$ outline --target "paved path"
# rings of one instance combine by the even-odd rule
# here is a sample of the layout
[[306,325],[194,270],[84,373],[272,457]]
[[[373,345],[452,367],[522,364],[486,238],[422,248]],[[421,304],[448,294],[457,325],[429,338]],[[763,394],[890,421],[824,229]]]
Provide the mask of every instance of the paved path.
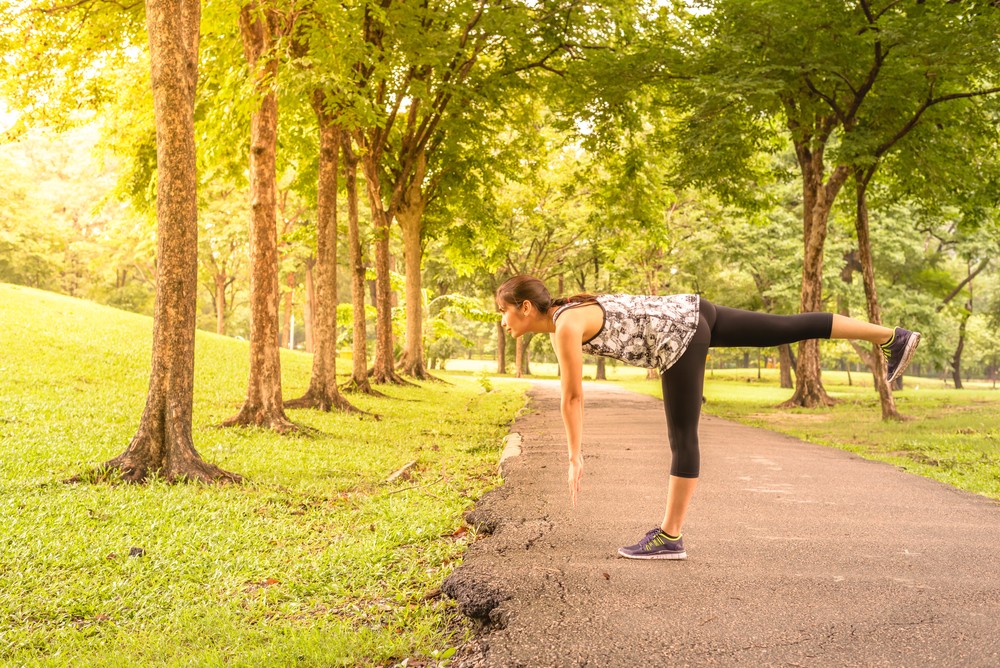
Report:
[[633,542],[661,519],[669,461],[661,402],[606,385],[587,384],[584,447],[586,466],[578,508],[570,508],[565,481],[565,448],[555,383],[535,383],[529,409],[512,428],[523,436],[523,454],[505,463],[505,485],[484,498],[471,518],[494,533],[472,544],[463,565],[444,586],[468,612],[492,618],[478,641],[460,653],[457,666],[657,666],[661,665],[896,666],[1000,666],[1000,504],[842,452],[705,415],[701,427],[703,476],[685,528],[686,561],[636,561],[616,558],[617,546]]

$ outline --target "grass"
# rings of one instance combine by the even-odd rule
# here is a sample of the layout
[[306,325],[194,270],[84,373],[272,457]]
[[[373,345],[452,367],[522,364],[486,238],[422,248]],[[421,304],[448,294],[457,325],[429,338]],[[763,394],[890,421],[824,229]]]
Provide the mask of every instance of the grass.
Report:
[[[351,398],[359,407],[383,414],[383,421],[309,411],[290,411],[290,417],[320,434],[282,437],[259,429],[218,430],[213,426],[236,411],[246,390],[248,344],[199,331],[196,349],[195,444],[205,459],[246,477],[245,484],[229,486],[69,484],[61,482],[122,452],[137,427],[147,392],[152,322],[147,318],[27,288],[0,286],[0,592],[0,662],[8,665],[179,666],[345,666],[437,663],[470,632],[436,588],[458,562],[473,535],[462,527],[462,513],[486,490],[497,485],[496,464],[501,439],[524,400],[524,385],[505,382],[489,393],[472,378],[445,376],[451,383],[387,389],[391,399]],[[283,351],[285,397],[299,396],[308,384],[311,357]],[[418,463],[395,482],[385,482],[389,475],[414,459]]]
[[[938,480],[965,490],[1000,500],[1000,425],[996,422],[1000,409],[1000,393],[985,383],[969,383],[970,389],[958,390],[945,387],[941,380],[907,377],[904,389],[894,394],[904,421],[881,421],[881,408],[870,377],[855,373],[850,384],[846,373],[823,371],[823,381],[828,393],[839,401],[835,407],[812,409],[781,409],[776,407],[791,396],[790,390],[780,388],[776,370],[765,369],[758,380],[756,369],[709,371],[705,385],[706,413],[783,433],[816,443],[847,450],[869,459],[890,463],[910,472]],[[660,383],[635,378],[622,383],[630,389],[661,397]]]

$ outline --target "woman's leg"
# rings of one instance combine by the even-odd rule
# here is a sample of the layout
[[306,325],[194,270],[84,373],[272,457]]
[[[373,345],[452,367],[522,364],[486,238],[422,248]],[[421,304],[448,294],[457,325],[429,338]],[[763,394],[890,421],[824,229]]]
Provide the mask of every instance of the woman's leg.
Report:
[[661,379],[672,459],[666,508],[660,529],[670,536],[680,536],[687,510],[694,495],[700,471],[700,455],[698,431],[702,401],[706,360],[709,346],[768,347],[814,338],[855,339],[883,344],[892,337],[894,330],[843,316],[826,313],[811,313],[786,316],[753,312],[715,305],[702,299],[699,327],[689,347],[674,365],[662,373]]
[[660,526],[661,530],[670,537],[680,537],[687,510],[693,497],[698,482],[698,478],[686,478],[671,475],[669,479],[668,488],[667,503],[663,521]]
[[894,330],[837,314],[823,313],[807,313],[792,315],[781,315],[753,312],[713,304],[702,299],[702,309],[711,327],[711,347],[769,347],[811,339],[850,339],[867,341],[878,344],[884,344],[892,338]]
[[679,536],[687,510],[695,490],[700,469],[700,458],[698,432],[703,393],[705,367],[710,338],[710,325],[703,316],[694,337],[688,348],[675,364],[661,374],[661,383],[672,457],[666,508],[661,529],[670,536]]
[[830,339],[847,339],[862,340],[881,345],[887,342],[892,338],[894,330],[892,329],[836,314],[834,313]]

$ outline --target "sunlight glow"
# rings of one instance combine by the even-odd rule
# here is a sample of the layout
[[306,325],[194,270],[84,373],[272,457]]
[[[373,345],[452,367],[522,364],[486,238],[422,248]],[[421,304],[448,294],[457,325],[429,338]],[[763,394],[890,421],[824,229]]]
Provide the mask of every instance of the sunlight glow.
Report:
[[0,101],[0,135],[7,132],[16,122],[19,117],[19,113],[9,110],[6,105],[6,104]]

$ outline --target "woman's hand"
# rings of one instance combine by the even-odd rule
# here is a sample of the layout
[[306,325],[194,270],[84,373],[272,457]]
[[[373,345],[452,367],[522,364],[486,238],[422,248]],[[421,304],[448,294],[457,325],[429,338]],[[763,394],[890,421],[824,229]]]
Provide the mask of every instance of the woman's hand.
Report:
[[568,469],[568,483],[570,495],[573,506],[575,509],[577,497],[580,487],[580,481],[583,471],[583,460],[582,455],[570,458]]

